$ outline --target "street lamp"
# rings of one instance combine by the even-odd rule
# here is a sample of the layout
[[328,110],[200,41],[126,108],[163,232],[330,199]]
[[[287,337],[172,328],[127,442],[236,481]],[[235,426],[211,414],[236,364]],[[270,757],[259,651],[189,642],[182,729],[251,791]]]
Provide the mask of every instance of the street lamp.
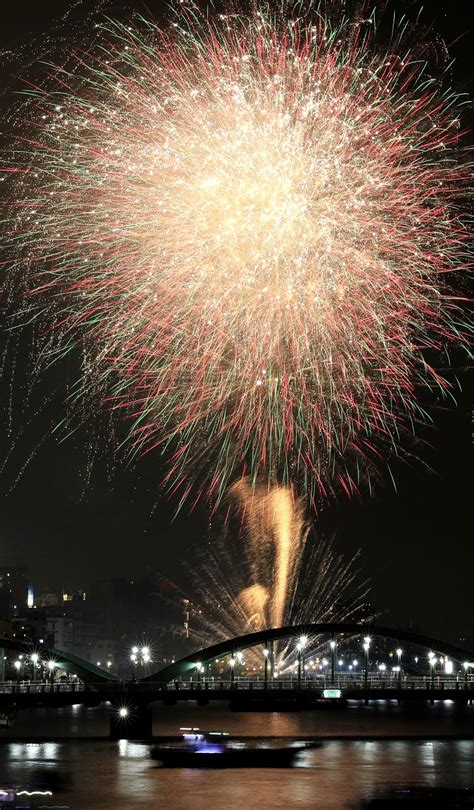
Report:
[[308,639],[307,635],[303,635],[299,638],[300,652],[300,682],[301,680],[301,673],[304,678],[305,671],[305,650],[307,645]]
[[429,660],[430,669],[431,683],[431,688],[435,687],[434,686],[434,677],[436,661],[436,657],[435,657],[433,652],[429,652],[428,656]]
[[301,682],[301,653],[302,647],[301,642],[296,643],[297,657],[297,677],[298,687],[300,686]]
[[235,672],[234,673],[235,667],[235,659],[233,655],[231,655],[230,660],[230,668],[231,684],[235,683],[234,682]]
[[401,659],[403,651],[399,646],[396,651],[397,656],[398,676],[398,685],[400,688],[401,684]]
[[330,642],[331,654],[331,684],[334,685],[335,679],[335,665],[336,657],[337,643],[333,638]]
[[50,682],[53,683],[54,677],[55,663],[52,659],[47,662],[47,666],[50,674]]
[[463,664],[464,673],[465,687],[467,690],[468,682],[468,678],[469,662],[465,661],[464,660]]
[[31,654],[32,668],[33,682],[36,682],[37,674],[37,665],[39,660],[39,656],[36,652]]
[[265,648],[264,648],[263,652],[264,660],[264,677],[265,687],[267,686],[268,680],[268,665],[269,649]]
[[19,683],[20,677],[21,662],[20,660],[16,660],[14,663],[14,666],[16,670],[17,678],[17,683]]
[[132,679],[134,682],[135,678],[137,657],[136,653],[133,652],[133,649],[137,649],[136,648],[132,648],[132,655],[131,653],[130,659],[132,663]]
[[243,661],[243,654],[240,650],[236,653],[237,665],[238,663],[237,676],[239,677],[240,674]]
[[371,637],[367,635],[364,639],[363,647],[365,655],[365,669],[364,678],[365,688],[367,688],[368,682],[369,660],[369,652],[371,641]]

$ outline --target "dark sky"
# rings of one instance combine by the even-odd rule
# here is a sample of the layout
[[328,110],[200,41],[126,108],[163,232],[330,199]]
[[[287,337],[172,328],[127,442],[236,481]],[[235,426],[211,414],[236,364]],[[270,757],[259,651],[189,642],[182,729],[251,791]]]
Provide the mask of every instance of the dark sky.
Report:
[[[89,484],[85,486],[87,471],[102,424],[87,425],[62,444],[49,434],[49,427],[60,415],[67,376],[74,377],[74,368],[50,372],[36,387],[24,413],[22,409],[29,374],[27,334],[9,357],[6,369],[16,368],[12,386],[2,383],[6,415],[11,392],[14,399],[12,432],[6,416],[1,436],[0,463],[8,454],[12,439],[24,430],[2,472],[0,491],[0,564],[28,563],[33,579],[75,587],[102,576],[140,573],[149,565],[179,579],[179,565],[189,543],[205,543],[208,518],[203,510],[172,520],[176,503],[166,501],[159,491],[160,460],[150,455],[130,469],[120,460],[111,466],[109,453],[97,454]],[[457,405],[433,409],[434,428],[420,438],[431,443],[431,448],[419,445],[415,452],[436,470],[432,474],[419,462],[394,466],[397,492],[388,480],[371,498],[330,505],[320,517],[320,531],[337,531],[339,549],[348,554],[361,547],[364,572],[373,580],[373,602],[387,623],[412,623],[446,639],[474,634],[472,615],[472,575],[474,559],[471,519],[471,416],[472,402],[467,373],[460,367]],[[0,63],[2,86],[18,87],[10,77],[12,60],[5,52],[12,51],[27,59],[32,42],[31,55],[68,9],[72,19],[80,20],[88,4],[64,0],[12,0],[2,5],[1,49],[5,54]],[[432,19],[456,60],[453,72],[454,85],[473,92],[473,63],[472,0],[429,0],[425,18]],[[40,446],[16,485],[15,480],[36,444]],[[126,4],[141,11],[146,7],[137,0]],[[147,5],[159,16],[160,5],[150,0]],[[107,3],[107,9],[121,9],[125,3]],[[52,402],[45,407],[40,403],[51,394]],[[413,17],[415,4],[407,4]],[[4,98],[1,110],[10,103]],[[401,2],[387,4],[400,8]]]

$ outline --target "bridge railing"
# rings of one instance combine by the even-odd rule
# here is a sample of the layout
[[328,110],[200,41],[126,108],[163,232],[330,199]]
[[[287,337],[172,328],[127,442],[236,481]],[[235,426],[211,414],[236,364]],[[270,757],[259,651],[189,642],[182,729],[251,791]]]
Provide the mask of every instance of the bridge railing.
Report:
[[253,679],[242,678],[226,679],[217,678],[199,679],[194,678],[173,680],[169,682],[157,681],[131,681],[100,683],[64,682],[66,683],[23,681],[0,682],[0,694],[50,694],[96,692],[112,696],[127,691],[147,694],[152,693],[185,691],[189,692],[246,691],[294,691],[319,692],[331,688],[340,689],[345,693],[367,689],[372,690],[414,690],[418,689],[453,690],[465,690],[474,691],[474,676],[465,677],[443,675],[433,677],[404,674],[401,678],[378,674],[371,674],[367,678],[363,676],[339,675],[333,681],[328,677],[319,676],[299,679],[295,678]]
[[[24,681],[17,682],[13,681],[7,682],[0,682],[0,694],[24,693],[45,694],[56,693],[84,692],[86,688],[83,683],[72,682],[74,683],[52,683],[46,682]],[[98,683],[96,686],[99,687]]]
[[186,690],[193,691],[225,691],[240,690],[259,691],[270,690],[274,691],[301,690],[316,692],[333,688],[348,692],[352,690],[377,689],[384,690],[391,689],[395,691],[402,690],[425,689],[448,689],[452,690],[469,689],[474,690],[474,681],[447,676],[432,679],[428,676],[410,676],[402,679],[372,676],[367,678],[339,677],[333,681],[329,678],[287,679],[249,680],[244,678],[231,680],[176,680],[168,683],[152,682],[143,685],[152,690],[169,691],[169,692]]

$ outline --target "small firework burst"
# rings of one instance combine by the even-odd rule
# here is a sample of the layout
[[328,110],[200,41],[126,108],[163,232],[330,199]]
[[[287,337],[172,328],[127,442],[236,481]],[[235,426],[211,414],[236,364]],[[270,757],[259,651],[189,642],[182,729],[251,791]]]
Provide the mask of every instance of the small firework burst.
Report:
[[[368,581],[361,580],[357,554],[347,560],[337,551],[335,536],[325,537],[311,531],[311,525],[305,518],[305,501],[301,499],[295,503],[288,488],[273,489],[269,494],[264,486],[252,488],[251,483],[244,480],[234,487],[230,497],[232,515],[225,530],[203,547],[193,552],[185,567],[188,584],[185,590],[186,636],[192,649],[199,649],[221,641],[274,627],[325,622],[346,622],[368,618],[367,595],[369,591]],[[284,669],[295,660],[295,647],[285,642],[275,645],[275,664]],[[251,665],[261,667],[261,650],[255,653],[247,652],[246,659]],[[182,605],[183,590],[167,600],[175,607]],[[319,648],[322,640],[315,638],[311,642],[308,652]]]

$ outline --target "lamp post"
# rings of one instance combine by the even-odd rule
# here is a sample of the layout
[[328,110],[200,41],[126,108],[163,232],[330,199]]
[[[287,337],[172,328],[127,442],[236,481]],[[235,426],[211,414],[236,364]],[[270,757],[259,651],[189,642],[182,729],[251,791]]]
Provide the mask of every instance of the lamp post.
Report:
[[242,670],[243,658],[243,653],[240,651],[236,652],[237,668],[236,675],[237,673],[237,679],[239,679],[241,675]]
[[37,665],[39,660],[39,656],[36,652],[31,655],[32,667],[32,678],[33,682],[36,682],[37,676]]
[[[302,635],[299,640],[300,647],[301,663],[301,674],[304,679],[305,676],[305,650],[307,645],[308,639],[307,635]],[[301,682],[301,676],[300,679]]]
[[297,653],[298,657],[297,680],[298,688],[300,688],[301,684],[301,661],[302,657],[301,653],[302,649],[302,645],[300,641],[299,641],[296,646]]
[[131,656],[130,654],[130,659],[132,663],[132,681],[135,681],[136,669],[137,656],[136,653],[132,652]]
[[47,662],[47,666],[49,671],[50,683],[53,684],[54,678],[55,662],[51,660]]
[[20,660],[16,660],[14,663],[14,666],[16,670],[16,674],[17,684],[19,684],[20,678],[21,662]]
[[464,663],[463,661],[464,676],[464,680],[466,690],[468,687],[468,678],[469,662],[465,661]]
[[403,651],[399,646],[396,651],[397,656],[398,676],[398,686],[400,689],[401,685],[401,677],[402,673],[401,668],[401,659]]
[[430,677],[431,689],[435,688],[434,687],[434,678],[436,662],[436,658],[432,652],[430,652],[428,656],[429,660],[430,670]]
[[365,664],[364,681],[365,689],[367,689],[368,685],[369,661],[369,654],[371,639],[368,635],[364,639],[363,647],[365,655]]
[[234,683],[235,673],[235,659],[233,653],[230,658],[230,675],[231,685],[235,684]]
[[270,679],[273,680],[275,676],[275,651],[274,644],[273,640],[272,640],[269,645],[269,651],[270,673]]
[[333,638],[330,642],[331,654],[331,684],[334,685],[335,681],[335,673],[336,659],[337,643]]
[[265,688],[267,687],[268,681],[268,665],[269,649],[265,648],[264,648],[263,652],[264,660],[264,680]]

